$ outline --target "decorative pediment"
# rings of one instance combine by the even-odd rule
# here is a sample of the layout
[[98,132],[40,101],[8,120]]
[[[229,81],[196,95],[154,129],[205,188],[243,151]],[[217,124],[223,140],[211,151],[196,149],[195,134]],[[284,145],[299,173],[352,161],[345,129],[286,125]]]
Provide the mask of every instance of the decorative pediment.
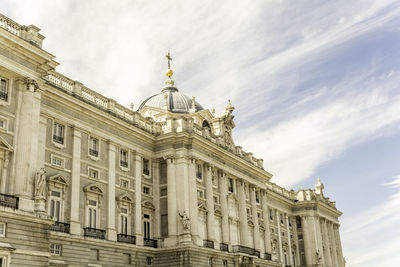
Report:
[[204,201],[199,201],[198,205],[198,209],[201,211],[206,212],[208,212],[208,209]]
[[104,193],[102,189],[97,185],[93,183],[91,184],[90,184],[84,187],[84,192],[91,193],[99,195],[103,195]]
[[13,152],[13,148],[4,138],[0,136],[0,150],[6,151]]
[[142,202],[142,208],[146,208],[149,209],[154,210],[155,208],[153,204],[153,203],[148,200],[146,200]]
[[131,197],[127,194],[122,194],[116,198],[118,202],[125,202],[131,204],[133,203],[133,201]]
[[219,207],[215,207],[214,210],[214,214],[217,216],[222,217],[223,215],[223,214],[220,208]]
[[47,181],[50,183],[55,183],[63,186],[67,186],[69,184],[67,179],[60,174],[57,174],[47,178]]
[[264,228],[263,224],[260,224],[259,226],[260,232],[263,231],[265,231],[265,226]]

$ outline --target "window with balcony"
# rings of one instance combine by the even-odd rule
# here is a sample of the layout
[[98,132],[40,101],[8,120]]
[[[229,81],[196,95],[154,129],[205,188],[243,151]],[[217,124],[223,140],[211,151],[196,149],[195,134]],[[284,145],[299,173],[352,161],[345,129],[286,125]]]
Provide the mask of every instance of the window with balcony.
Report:
[[59,191],[55,191],[53,189],[50,193],[50,207],[49,212],[50,218],[58,222],[59,222],[62,220],[61,215],[62,204],[62,200],[61,195],[63,194]]
[[120,166],[124,168],[128,168],[128,151],[123,149],[121,149],[120,152]]
[[128,209],[124,208],[121,208],[120,211],[120,233],[126,235],[128,234]]
[[143,174],[147,176],[150,175],[150,161],[147,159],[143,158]]
[[145,239],[150,240],[151,238],[151,224],[150,215],[148,214],[144,214],[143,217],[143,223],[144,229],[143,227],[144,239],[147,240]]
[[99,139],[92,137],[90,137],[89,142],[89,155],[93,157],[98,158],[99,156]]
[[50,244],[50,254],[53,255],[57,256],[61,256],[61,252],[62,246],[61,244],[52,244],[54,243]]
[[63,145],[64,144],[65,132],[65,125],[60,124],[56,122],[54,122],[53,129],[53,142],[59,144]]
[[87,225],[89,228],[93,228],[97,229],[98,225],[98,202],[94,200],[88,200],[88,212],[87,217],[88,215],[87,221]]
[[0,80],[0,100],[2,100],[6,102],[8,101],[8,84],[6,79],[2,78]]

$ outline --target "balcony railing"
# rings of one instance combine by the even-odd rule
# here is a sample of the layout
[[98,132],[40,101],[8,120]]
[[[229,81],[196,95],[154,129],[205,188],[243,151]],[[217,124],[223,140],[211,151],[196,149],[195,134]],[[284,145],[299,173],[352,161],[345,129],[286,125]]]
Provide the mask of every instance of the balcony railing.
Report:
[[53,135],[53,141],[57,143],[62,144],[64,143],[64,137],[55,135]]
[[227,251],[228,253],[229,250],[229,248],[228,244],[221,243],[220,246],[220,250],[223,251]]
[[150,173],[149,169],[143,169],[143,174],[145,175],[149,175]]
[[120,166],[123,167],[127,168],[128,166],[128,162],[126,161],[120,161]]
[[117,241],[119,242],[132,244],[136,244],[136,236],[129,235],[125,234],[118,234],[117,237]]
[[55,222],[52,226],[51,224],[50,230],[53,231],[66,233],[70,233],[70,224],[68,223],[59,222]]
[[8,100],[8,93],[6,92],[0,91],[0,99],[6,101]]
[[253,255],[259,257],[260,257],[260,252],[256,250],[253,248],[251,248],[239,245],[235,245],[233,246],[232,247],[232,252],[244,253],[249,255]]
[[158,244],[157,240],[153,239],[144,238],[144,246],[156,248],[159,246],[157,246]]
[[93,149],[89,149],[89,154],[95,157],[98,157],[98,153],[99,153],[97,150]]
[[269,253],[264,253],[264,259],[268,260],[272,260],[272,255]]
[[89,237],[100,239],[105,239],[106,231],[106,230],[99,229],[87,227],[82,229],[84,229],[84,236]]
[[10,195],[0,193],[0,206],[9,207],[14,209],[18,209],[19,199],[18,197]]
[[214,249],[214,242],[209,240],[203,240],[203,246],[207,248],[211,248]]

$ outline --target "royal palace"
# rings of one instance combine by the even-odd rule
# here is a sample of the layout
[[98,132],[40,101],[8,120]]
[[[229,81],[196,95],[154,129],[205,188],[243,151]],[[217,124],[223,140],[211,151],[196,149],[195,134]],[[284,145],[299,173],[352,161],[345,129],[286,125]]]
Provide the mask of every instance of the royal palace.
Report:
[[43,37],[35,25],[24,26],[0,14],[0,267],[37,266],[77,267],[152,266],[230,266],[234,267],[245,266],[259,267],[266,266],[326,266],[341,267],[345,265],[342,253],[338,219],[341,213],[330,199],[324,195],[324,188],[319,179],[314,189],[288,190],[270,181],[272,175],[263,167],[263,160],[244,150],[231,139],[234,126],[234,107],[229,101],[222,115],[204,108],[192,97],[185,96],[174,84],[169,52],[167,56],[168,68],[165,84],[154,90],[156,94],[144,100],[137,110],[125,107],[87,87],[82,83],[64,76],[55,70],[58,64],[50,53],[42,49]]

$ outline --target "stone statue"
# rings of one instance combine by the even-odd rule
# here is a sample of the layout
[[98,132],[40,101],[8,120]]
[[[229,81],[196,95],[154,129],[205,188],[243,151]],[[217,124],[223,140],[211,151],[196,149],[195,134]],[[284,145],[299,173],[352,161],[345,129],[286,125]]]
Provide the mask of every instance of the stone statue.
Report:
[[321,263],[322,258],[319,251],[316,251],[316,260],[317,264],[320,263]]
[[180,212],[179,215],[180,216],[184,229],[185,230],[190,230],[190,219],[186,211],[186,210],[181,214]]
[[40,168],[38,172],[36,173],[35,182],[35,197],[38,198],[38,197],[45,198],[46,179],[45,174],[46,172],[44,168]]

